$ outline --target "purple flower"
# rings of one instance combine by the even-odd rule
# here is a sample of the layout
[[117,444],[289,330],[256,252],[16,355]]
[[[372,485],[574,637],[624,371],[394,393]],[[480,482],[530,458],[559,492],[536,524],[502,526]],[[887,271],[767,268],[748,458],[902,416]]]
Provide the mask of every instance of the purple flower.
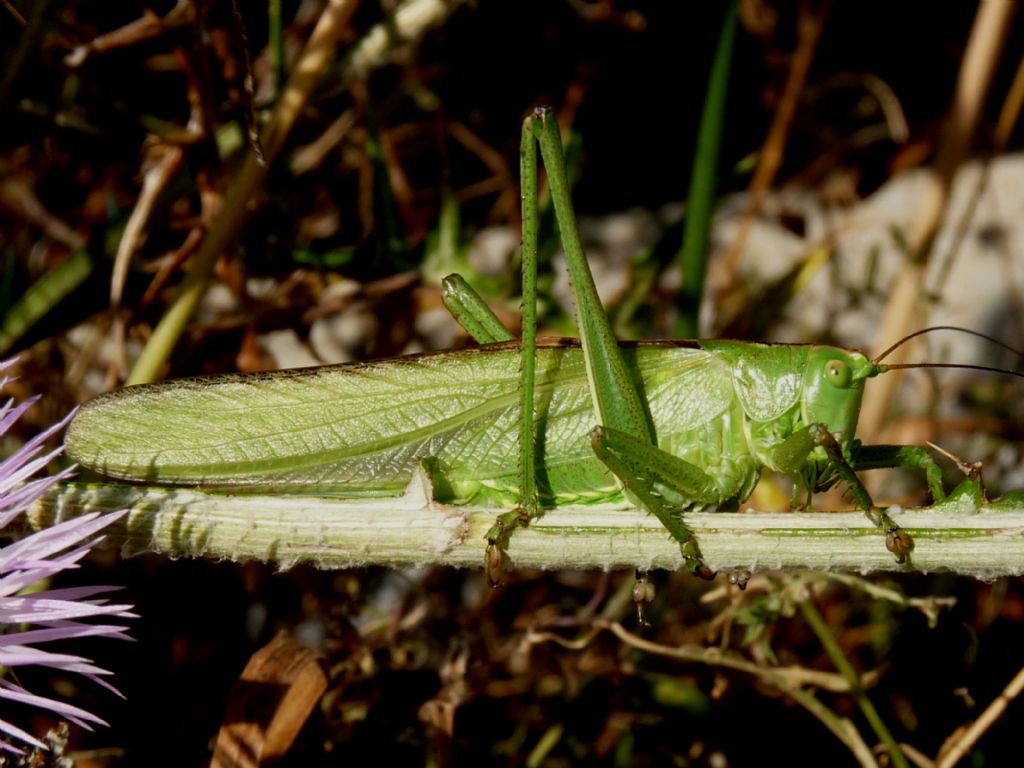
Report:
[[[44,529],[0,548],[0,675],[0,699],[45,709],[89,730],[91,724],[107,725],[101,718],[73,705],[33,693],[7,678],[20,667],[38,665],[80,674],[121,696],[102,676],[111,674],[80,656],[43,650],[40,645],[73,638],[103,635],[128,639],[126,626],[84,623],[95,617],[133,618],[129,605],[112,605],[97,596],[118,588],[109,586],[48,589],[45,582],[61,571],[78,567],[78,563],[102,537],[97,533],[126,513],[122,511],[103,515],[93,512]],[[0,463],[0,528],[4,528],[58,481],[71,475],[72,467],[54,476],[32,478],[64,449],[59,448],[43,454],[46,440],[64,428],[71,415],[35,437]],[[22,753],[16,742],[46,749],[40,740],[0,716],[0,750]],[[0,438],[38,398],[17,404],[11,399],[0,406]],[[15,361],[0,361],[0,389],[10,380],[2,375]],[[0,711],[6,715],[10,708],[2,705]]]

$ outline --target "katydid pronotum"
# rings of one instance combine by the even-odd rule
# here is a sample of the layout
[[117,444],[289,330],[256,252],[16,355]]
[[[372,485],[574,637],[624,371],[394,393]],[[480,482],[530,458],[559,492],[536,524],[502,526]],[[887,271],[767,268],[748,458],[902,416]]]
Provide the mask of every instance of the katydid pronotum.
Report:
[[[446,282],[447,302],[458,320],[483,346],[358,364],[183,380],[126,388],[85,403],[69,427],[66,442],[70,457],[85,467],[120,480],[243,492],[360,496],[400,494],[418,466],[431,471],[439,501],[504,506],[487,535],[486,563],[492,581],[516,528],[544,509],[562,504],[617,499],[625,493],[656,516],[678,543],[687,567],[700,575],[711,575],[682,516],[691,506],[735,505],[749,496],[765,466],[794,478],[794,500],[842,480],[897,558],[904,561],[913,542],[871,498],[854,473],[864,468],[907,467],[923,470],[934,500],[945,497],[939,467],[923,447],[862,445],[854,437],[865,379],[892,368],[855,351],[820,345],[772,345],[733,341],[617,343],[598,298],[574,222],[557,123],[550,109],[538,109],[524,124],[521,154],[523,177],[523,339],[517,343],[476,296],[454,277]],[[581,340],[535,339],[537,146],[543,158],[576,300]]]

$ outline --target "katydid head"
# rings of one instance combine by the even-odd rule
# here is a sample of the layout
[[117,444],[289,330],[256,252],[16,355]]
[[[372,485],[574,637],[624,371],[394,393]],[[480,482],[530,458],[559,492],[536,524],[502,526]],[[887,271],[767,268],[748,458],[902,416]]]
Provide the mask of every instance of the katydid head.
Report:
[[802,385],[802,412],[804,423],[809,424],[816,423],[823,424],[846,447],[854,438],[864,387],[864,381],[880,372],[880,366],[860,352],[836,347],[814,345],[809,352]]
[[873,360],[859,352],[831,346],[813,346],[809,354],[803,382],[803,414],[805,423],[823,423],[836,436],[844,447],[853,442],[865,380],[872,377],[892,370],[918,368],[955,368],[987,371],[1024,377],[1022,372],[987,366],[951,363],[915,363],[883,364],[881,360],[913,338],[936,331],[956,331],[985,339],[1024,358],[1020,351],[986,334],[955,326],[933,326],[909,334],[885,350]]

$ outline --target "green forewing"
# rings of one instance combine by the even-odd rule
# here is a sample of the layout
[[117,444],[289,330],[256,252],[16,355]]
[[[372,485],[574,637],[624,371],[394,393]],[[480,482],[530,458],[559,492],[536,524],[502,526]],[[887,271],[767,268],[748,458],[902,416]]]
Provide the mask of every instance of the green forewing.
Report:
[[[240,491],[312,492],[351,495],[398,493],[403,489],[420,459],[433,456],[460,501],[487,492],[512,502],[516,493],[518,424],[518,344],[499,344],[473,349],[407,357],[364,364],[177,381],[129,388],[97,398],[84,405],[70,426],[66,440],[69,456],[84,466],[113,477],[135,481],[231,488]],[[596,424],[581,351],[577,345],[558,343],[537,349],[538,478],[542,494],[557,501],[606,497],[617,492],[616,482],[591,451],[589,432]],[[697,349],[655,344],[624,348],[629,367],[641,380],[660,444],[710,421],[725,411],[734,397],[727,366],[715,354]]]

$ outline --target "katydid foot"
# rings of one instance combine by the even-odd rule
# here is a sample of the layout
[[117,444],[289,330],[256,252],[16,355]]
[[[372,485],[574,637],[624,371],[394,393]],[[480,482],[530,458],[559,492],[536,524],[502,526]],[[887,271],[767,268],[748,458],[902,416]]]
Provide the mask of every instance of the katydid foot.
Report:
[[492,588],[499,588],[503,582],[502,576],[506,569],[508,562],[507,550],[512,536],[517,529],[528,527],[530,520],[537,515],[536,509],[531,510],[520,506],[499,515],[485,535],[487,546],[485,551],[484,564],[485,574],[488,585]]
[[752,574],[750,570],[743,570],[741,571],[733,572],[728,575],[728,578],[731,584],[735,585],[740,591],[745,591],[746,588],[751,578]]

